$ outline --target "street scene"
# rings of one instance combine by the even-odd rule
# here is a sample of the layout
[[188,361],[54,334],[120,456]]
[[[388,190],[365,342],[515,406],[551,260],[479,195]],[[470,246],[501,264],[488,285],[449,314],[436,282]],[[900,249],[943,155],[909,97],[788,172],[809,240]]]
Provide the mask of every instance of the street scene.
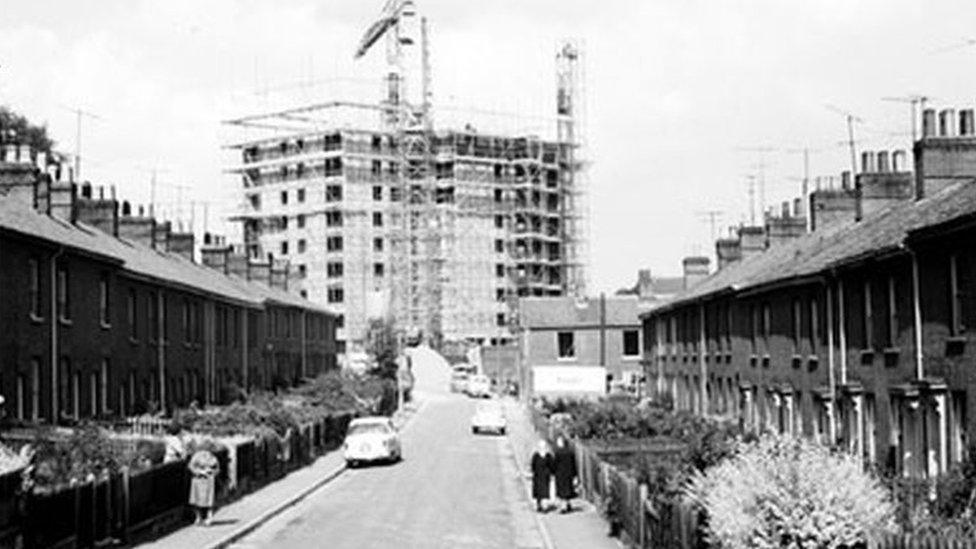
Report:
[[863,1],[509,0],[488,4],[439,0],[80,0],[0,3],[0,548],[173,548],[770,549],[976,549],[976,91],[974,7],[964,0]]

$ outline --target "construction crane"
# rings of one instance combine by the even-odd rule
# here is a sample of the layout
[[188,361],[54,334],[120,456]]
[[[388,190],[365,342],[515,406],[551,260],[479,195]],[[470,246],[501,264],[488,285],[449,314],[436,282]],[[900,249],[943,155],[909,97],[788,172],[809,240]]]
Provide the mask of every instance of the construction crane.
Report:
[[845,110],[831,104],[825,104],[825,108],[845,117],[847,125],[848,135],[848,144],[851,162],[851,176],[853,177],[857,172],[854,126],[855,123],[863,123],[864,120],[852,112]]
[[910,94],[902,97],[883,97],[881,101],[893,102],[897,102],[910,104],[911,114],[911,132],[912,142],[917,141],[917,128],[918,112],[924,112],[926,102],[934,98],[928,96],[917,94]]
[[[387,0],[375,21],[366,29],[354,53],[354,59],[363,58],[383,36],[388,39],[387,60],[390,70],[388,76],[383,121],[396,136],[396,149],[399,155],[396,184],[400,198],[399,224],[393,232],[395,241],[391,243],[392,268],[390,306],[391,315],[402,315],[402,328],[409,334],[423,330],[436,347],[441,335],[441,276],[440,239],[437,214],[433,198],[435,192],[432,174],[433,156],[432,144],[433,126],[431,107],[430,65],[426,19],[421,18],[421,99],[419,108],[410,104],[407,93],[406,55],[405,48],[416,43],[406,27],[417,14],[413,0]],[[420,282],[414,282],[415,273],[420,274]]]

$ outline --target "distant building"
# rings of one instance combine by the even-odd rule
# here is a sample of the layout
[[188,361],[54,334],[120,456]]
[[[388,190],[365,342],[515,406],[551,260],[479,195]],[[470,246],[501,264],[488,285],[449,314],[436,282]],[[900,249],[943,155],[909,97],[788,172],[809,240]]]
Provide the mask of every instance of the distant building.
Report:
[[602,296],[592,298],[578,299],[571,297],[527,297],[519,300],[519,309],[521,364],[520,385],[525,388],[524,395],[532,389],[532,370],[537,367],[554,366],[601,367],[605,369],[605,389],[613,383],[634,385],[641,375],[641,339],[639,313],[642,304],[637,297],[628,295]]

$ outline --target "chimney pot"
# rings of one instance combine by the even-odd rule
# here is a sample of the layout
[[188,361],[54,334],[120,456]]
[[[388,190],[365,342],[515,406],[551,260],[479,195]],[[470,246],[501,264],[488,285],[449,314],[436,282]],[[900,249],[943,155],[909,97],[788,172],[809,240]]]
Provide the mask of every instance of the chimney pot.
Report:
[[138,217],[144,217],[144,207],[143,205],[139,205],[138,208]]
[[788,201],[784,201],[781,205],[781,210],[782,218],[786,219],[790,217],[790,202]]
[[961,109],[959,112],[959,136],[968,137],[974,134],[974,109]]
[[862,173],[872,173],[878,170],[875,164],[875,154],[870,151],[863,151],[862,154]]
[[889,151],[879,151],[877,154],[877,171],[882,173],[886,173],[890,171],[889,155]]
[[897,172],[908,171],[905,160],[906,158],[906,150],[897,150],[892,153],[892,171]]
[[84,182],[81,187],[81,194],[84,198],[88,199],[92,199],[92,185],[88,182]]
[[802,207],[803,201],[801,198],[795,198],[793,201],[794,216],[799,217],[803,215]]
[[851,171],[843,171],[841,174],[841,187],[845,190],[849,190],[851,186]]
[[955,137],[956,126],[955,119],[955,110],[950,108],[939,111],[939,134],[943,137]]
[[928,108],[923,111],[922,122],[922,136],[923,138],[936,136],[936,113],[935,109]]

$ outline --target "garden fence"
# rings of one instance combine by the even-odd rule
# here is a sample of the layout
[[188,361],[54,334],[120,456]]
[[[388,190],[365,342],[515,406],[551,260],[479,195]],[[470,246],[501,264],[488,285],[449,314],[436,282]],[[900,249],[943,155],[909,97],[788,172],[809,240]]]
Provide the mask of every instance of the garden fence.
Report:
[[[157,465],[131,474],[124,470],[98,479],[58,488],[24,494],[20,492],[21,472],[16,471],[0,476],[0,547],[47,548],[92,548],[122,543],[129,544],[159,536],[187,523],[192,517],[186,504],[190,480],[186,460]],[[340,445],[353,413],[340,413],[289,432],[282,440],[275,438],[249,439],[230,446],[217,454],[221,472],[217,480],[218,503],[230,501],[311,462],[317,456]],[[138,429],[154,423],[140,420]]]
[[968,538],[953,538],[941,536],[928,536],[905,534],[887,536],[870,544],[870,549],[976,549],[976,539]]

